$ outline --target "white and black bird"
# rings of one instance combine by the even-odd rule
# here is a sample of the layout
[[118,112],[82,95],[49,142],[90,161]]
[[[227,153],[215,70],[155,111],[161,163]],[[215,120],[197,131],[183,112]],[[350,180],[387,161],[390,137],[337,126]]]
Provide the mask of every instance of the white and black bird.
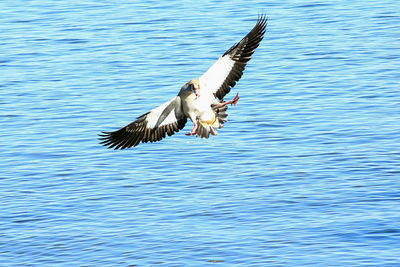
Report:
[[238,93],[231,101],[224,102],[224,98],[230,91],[241,77],[247,63],[251,58],[255,50],[263,39],[267,24],[267,17],[262,15],[258,19],[257,23],[251,31],[239,42],[226,51],[200,78],[191,80],[182,87],[177,96],[137,118],[134,122],[116,131],[110,132],[103,132],[100,135],[101,144],[116,149],[123,149],[136,146],[142,142],[154,142],[159,141],[168,135],[170,136],[182,129],[185,125],[188,117],[194,125],[190,133],[185,134],[196,136],[203,138],[208,138],[210,134],[217,135],[217,129],[222,128],[227,119],[227,104],[236,105],[239,99]]

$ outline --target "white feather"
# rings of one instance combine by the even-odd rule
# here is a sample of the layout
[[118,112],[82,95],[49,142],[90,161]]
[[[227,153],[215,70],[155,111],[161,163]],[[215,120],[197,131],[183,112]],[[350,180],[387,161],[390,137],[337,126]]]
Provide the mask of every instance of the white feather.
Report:
[[[159,123],[158,127],[178,122],[175,113],[176,115],[176,112],[180,113],[181,112],[179,108],[178,101],[180,102],[180,98],[177,96],[162,105],[161,105],[156,108],[152,109],[146,116],[147,128],[151,129],[155,127],[157,123]],[[163,121],[159,122],[159,119],[163,112],[172,102],[176,103],[172,103],[173,107],[166,117]]]
[[229,74],[234,65],[235,61],[230,58],[228,54],[219,58],[199,79],[200,83],[201,92],[207,92],[208,94],[212,94],[216,93],[223,83]]

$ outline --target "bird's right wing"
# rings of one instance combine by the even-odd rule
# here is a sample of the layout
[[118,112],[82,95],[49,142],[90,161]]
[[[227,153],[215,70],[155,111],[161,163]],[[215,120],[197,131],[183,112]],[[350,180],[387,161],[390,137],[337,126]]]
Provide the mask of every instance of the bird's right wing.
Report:
[[200,78],[200,86],[203,91],[205,86],[209,93],[214,95],[221,100],[235,85],[237,81],[241,78],[246,65],[251,58],[255,50],[263,39],[267,24],[267,17],[261,15],[253,29],[238,43],[234,45],[223,54]]
[[118,130],[113,132],[103,132],[100,136],[101,143],[109,148],[119,149],[123,149],[136,146],[141,142],[152,142],[159,141],[168,135],[170,136],[182,129],[185,125],[187,121],[187,117],[183,113],[181,105],[181,98],[177,95],[176,97],[145,114],[137,118],[137,120]]

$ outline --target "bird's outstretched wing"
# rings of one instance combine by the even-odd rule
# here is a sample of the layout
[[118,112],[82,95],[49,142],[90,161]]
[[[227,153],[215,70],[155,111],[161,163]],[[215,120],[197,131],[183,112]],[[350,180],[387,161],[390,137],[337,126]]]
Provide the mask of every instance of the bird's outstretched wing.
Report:
[[119,130],[112,132],[103,132],[100,136],[101,143],[109,148],[119,149],[123,149],[136,146],[141,142],[154,142],[163,139],[166,135],[170,136],[182,129],[186,125],[187,119],[182,110],[180,97],[176,95],[176,97],[145,114],[137,118],[137,120],[124,127]]
[[220,99],[223,99],[224,97],[231,89],[241,77],[247,63],[251,58],[255,50],[259,45],[263,38],[267,24],[267,17],[263,15],[259,17],[259,18],[255,26],[240,42],[234,45],[223,54],[200,78],[200,82],[201,90],[206,89],[208,92],[213,94]]

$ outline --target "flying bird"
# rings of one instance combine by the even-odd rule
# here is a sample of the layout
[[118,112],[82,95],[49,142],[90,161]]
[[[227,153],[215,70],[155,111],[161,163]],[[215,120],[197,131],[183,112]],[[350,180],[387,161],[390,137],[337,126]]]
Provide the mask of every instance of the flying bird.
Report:
[[267,24],[267,16],[261,15],[253,29],[239,42],[235,44],[230,48],[199,78],[193,79],[182,86],[177,96],[137,118],[135,121],[120,129],[112,132],[101,132],[100,137],[101,143],[109,148],[120,149],[124,149],[137,146],[139,143],[156,142],[166,137],[166,135],[170,136],[184,128],[188,118],[193,122],[193,129],[185,135],[197,136],[203,138],[209,138],[210,134],[217,135],[218,133],[217,129],[222,128],[227,119],[228,104],[236,106],[239,99],[238,92],[232,100],[224,102],[224,98],[230,91],[241,77],[247,63],[251,58],[255,50],[263,39]]

